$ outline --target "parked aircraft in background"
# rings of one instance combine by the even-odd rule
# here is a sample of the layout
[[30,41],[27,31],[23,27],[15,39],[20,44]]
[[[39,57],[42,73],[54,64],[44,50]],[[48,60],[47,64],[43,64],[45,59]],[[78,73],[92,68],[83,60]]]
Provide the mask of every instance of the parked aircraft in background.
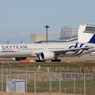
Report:
[[[85,25],[80,25],[80,27],[78,33],[78,42],[72,42],[56,43],[49,43],[41,44],[43,43],[38,44],[40,43],[34,44],[1,44],[0,47],[0,58],[12,58],[17,61],[26,59],[28,57],[37,56],[39,60],[35,60],[38,62],[49,60],[54,61],[60,61],[62,60],[58,59],[58,57],[61,53],[64,56],[78,56],[86,54],[88,54],[95,51],[95,33],[94,35],[95,30],[95,26],[88,24],[83,24]],[[83,36],[83,35],[87,35],[88,36]]]

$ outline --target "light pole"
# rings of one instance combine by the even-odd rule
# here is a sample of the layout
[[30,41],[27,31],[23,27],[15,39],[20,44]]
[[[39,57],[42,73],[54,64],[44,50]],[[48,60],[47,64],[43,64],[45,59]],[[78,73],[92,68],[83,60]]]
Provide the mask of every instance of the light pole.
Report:
[[9,41],[7,41],[7,44],[9,44]]
[[46,41],[48,44],[48,30],[49,26],[47,25],[43,28],[46,28]]
[[24,41],[21,41],[21,45],[23,42]]

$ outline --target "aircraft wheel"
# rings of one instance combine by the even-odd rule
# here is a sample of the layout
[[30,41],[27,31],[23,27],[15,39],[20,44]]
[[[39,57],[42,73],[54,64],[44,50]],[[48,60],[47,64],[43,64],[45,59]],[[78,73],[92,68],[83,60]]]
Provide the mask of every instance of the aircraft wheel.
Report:
[[61,60],[59,59],[54,59],[56,60],[51,60],[51,62],[61,62]]
[[44,62],[46,61],[40,60],[36,60],[36,62]]

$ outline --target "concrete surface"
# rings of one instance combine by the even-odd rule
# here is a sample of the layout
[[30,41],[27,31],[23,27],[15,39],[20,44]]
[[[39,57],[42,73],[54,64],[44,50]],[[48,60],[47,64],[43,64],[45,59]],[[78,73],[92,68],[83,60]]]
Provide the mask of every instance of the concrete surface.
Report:
[[[95,61],[95,56],[89,55],[84,55],[80,57],[59,57],[60,60],[61,58],[61,62],[65,62],[72,61],[73,62],[80,61],[84,62],[82,61]],[[11,62],[15,62],[19,63],[21,61],[13,61],[12,58],[0,58],[0,62],[4,61],[3,62],[5,61],[10,63]],[[35,60],[35,61],[39,59],[35,57],[30,57],[32,58],[28,58],[25,60]],[[45,62],[52,62],[49,60],[47,61]]]

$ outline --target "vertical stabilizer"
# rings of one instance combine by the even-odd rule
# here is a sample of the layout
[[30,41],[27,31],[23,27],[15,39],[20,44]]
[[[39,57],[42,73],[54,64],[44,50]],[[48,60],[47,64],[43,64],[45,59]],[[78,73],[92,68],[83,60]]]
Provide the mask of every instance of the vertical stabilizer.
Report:
[[95,43],[95,25],[89,24],[84,24],[79,26],[78,35],[78,42],[82,42],[87,43],[85,42],[91,43]]

